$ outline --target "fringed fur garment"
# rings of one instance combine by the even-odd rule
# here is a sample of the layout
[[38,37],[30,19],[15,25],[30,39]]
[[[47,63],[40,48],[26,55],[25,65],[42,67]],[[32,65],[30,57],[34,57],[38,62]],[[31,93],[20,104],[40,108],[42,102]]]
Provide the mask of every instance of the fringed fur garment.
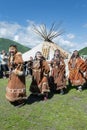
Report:
[[11,102],[20,101],[26,98],[26,91],[25,76],[23,74],[23,61],[21,53],[17,52],[13,57],[13,60],[11,56],[9,58],[9,65],[10,73],[8,83],[6,90],[6,96],[7,100],[9,100]]
[[51,89],[56,90],[60,90],[64,88],[66,88],[66,78],[65,73],[66,75],[65,69],[65,65],[64,61],[62,57],[58,57],[57,59],[52,59],[51,64],[52,68],[52,72],[51,77],[54,79],[52,80],[53,84],[52,82],[53,86],[51,87],[55,87]]
[[42,93],[40,94],[48,93],[50,91],[48,83],[48,74],[50,70],[48,63],[47,64],[46,60],[35,60],[33,61],[32,72],[32,82],[30,86],[30,91],[33,93],[38,93],[36,94]]
[[72,85],[77,86],[83,85],[86,81],[84,77],[84,73],[86,69],[86,65],[84,61],[84,60],[79,57],[75,59],[74,58],[70,59],[69,64],[68,62],[69,72],[69,79]]

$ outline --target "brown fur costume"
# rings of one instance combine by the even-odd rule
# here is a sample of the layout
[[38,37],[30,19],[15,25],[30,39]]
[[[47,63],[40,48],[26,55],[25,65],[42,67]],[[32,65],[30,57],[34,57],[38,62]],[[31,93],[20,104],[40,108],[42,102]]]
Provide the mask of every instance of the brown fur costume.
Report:
[[79,57],[75,59],[73,58],[71,58],[68,64],[69,70],[69,79],[72,85],[77,86],[83,85],[85,83],[85,79],[83,73],[85,72],[86,68],[86,66],[84,60],[83,60]]
[[11,71],[9,77],[8,84],[6,90],[6,99],[10,101],[10,102],[21,101],[26,98],[26,91],[25,80],[25,76],[23,74],[23,61],[21,53],[17,52],[16,52],[12,58],[10,55],[9,60],[9,69],[11,69]]
[[64,61],[62,57],[58,57],[58,58],[55,59],[55,57],[51,62],[52,70],[52,74],[54,85],[54,90],[60,90],[64,88],[66,88],[66,83],[65,70],[65,65]]
[[87,59],[85,60],[86,68],[85,75],[86,81],[87,83]]
[[32,72],[32,82],[30,87],[30,91],[33,93],[38,93],[36,94],[41,93],[41,94],[48,93],[50,91],[49,88],[48,82],[48,78],[47,77],[50,70],[50,69],[47,62],[45,62],[47,61],[42,59],[40,60],[35,60],[33,61]]

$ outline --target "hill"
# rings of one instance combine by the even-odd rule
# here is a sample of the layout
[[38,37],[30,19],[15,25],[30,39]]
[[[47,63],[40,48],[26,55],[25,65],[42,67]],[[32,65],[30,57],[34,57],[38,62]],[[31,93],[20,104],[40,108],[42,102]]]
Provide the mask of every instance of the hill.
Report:
[[87,55],[87,47],[84,48],[80,50],[79,51],[80,55]]
[[29,50],[30,48],[24,46],[19,43],[16,42],[8,39],[0,38],[0,53],[2,50],[6,50],[4,51],[8,52],[9,47],[12,43],[13,44],[17,45],[18,49],[18,52],[19,50],[22,54],[23,53]]

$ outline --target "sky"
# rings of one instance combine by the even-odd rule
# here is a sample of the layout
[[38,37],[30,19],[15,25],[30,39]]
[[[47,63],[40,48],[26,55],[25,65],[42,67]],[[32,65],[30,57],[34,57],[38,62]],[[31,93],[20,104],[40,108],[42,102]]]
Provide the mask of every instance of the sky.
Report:
[[54,42],[64,49],[70,52],[71,52],[77,49],[78,50],[83,49],[81,48],[87,47],[87,0],[0,0],[0,38],[5,38],[13,40],[20,43],[24,45],[32,48],[44,41],[34,32],[32,28],[32,24],[35,24],[36,27],[38,27],[43,24],[45,24],[48,30],[50,29],[53,22],[55,22],[55,24],[62,23],[60,27],[60,28],[64,30],[64,33],[60,36],[52,40]]

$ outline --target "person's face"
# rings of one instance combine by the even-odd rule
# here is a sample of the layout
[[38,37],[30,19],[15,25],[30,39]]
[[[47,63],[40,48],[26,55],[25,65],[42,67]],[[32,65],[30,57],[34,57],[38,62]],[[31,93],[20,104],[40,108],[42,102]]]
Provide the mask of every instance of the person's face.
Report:
[[41,59],[42,55],[41,53],[37,53],[36,57],[37,59]]
[[17,51],[18,50],[14,47],[12,45],[9,49],[9,53],[11,54],[15,54]]
[[76,57],[78,55],[78,51],[75,51],[74,54]]
[[55,55],[56,57],[60,55],[60,51],[58,49],[55,53]]

